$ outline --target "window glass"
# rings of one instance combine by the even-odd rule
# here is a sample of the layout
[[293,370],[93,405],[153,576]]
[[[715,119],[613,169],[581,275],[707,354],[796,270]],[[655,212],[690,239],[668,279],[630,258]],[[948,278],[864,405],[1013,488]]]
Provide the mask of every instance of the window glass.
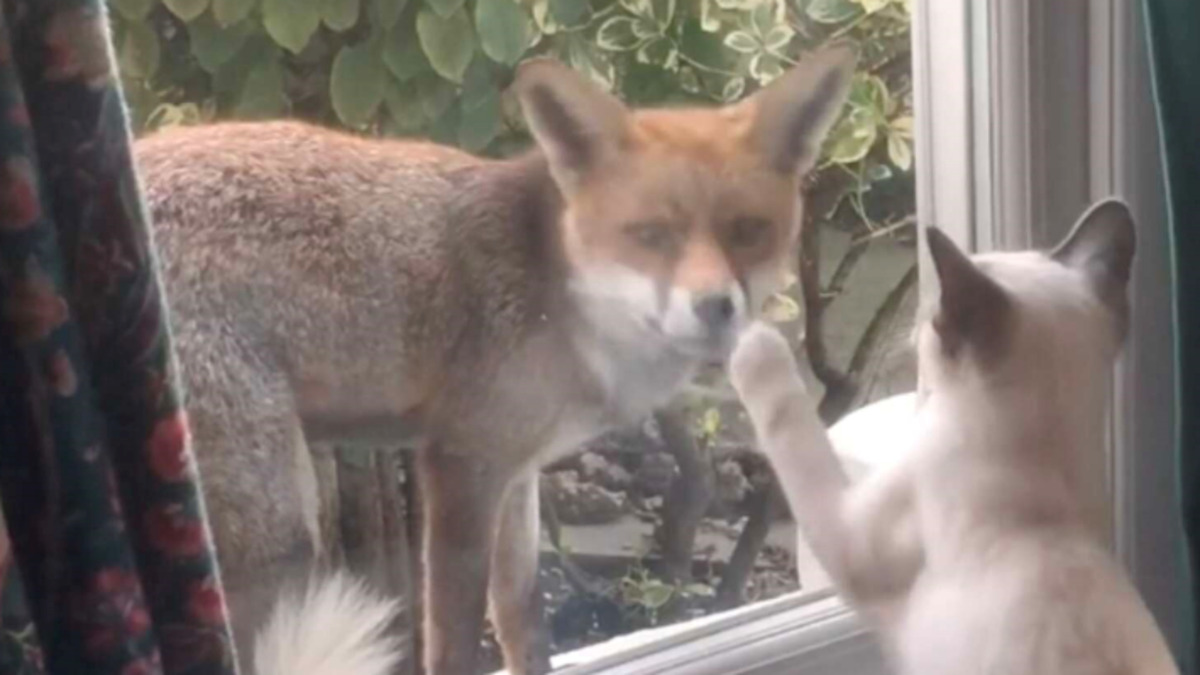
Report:
[[[487,158],[513,157],[530,149],[530,131],[511,87],[516,65],[541,55],[560,61],[630,106],[732,106],[774,81],[825,44],[848,39],[861,52],[850,94],[801,189],[807,206],[791,286],[766,300],[766,314],[805,352],[827,421],[916,384],[907,337],[916,298],[915,207],[909,1],[901,0],[148,0],[109,0],[112,28],[135,133],[143,138],[177,127],[291,118],[374,139],[425,139]],[[635,423],[604,434],[543,467],[540,478],[539,611],[556,654],[628,633],[828,584],[828,579],[803,546],[731,389],[720,371],[704,370],[667,405]],[[306,527],[318,527],[334,564],[347,563],[383,587],[416,596],[405,580],[419,566],[414,441],[384,424],[372,440],[341,443],[317,434],[299,447],[310,454],[317,507],[275,496],[265,476],[260,497],[209,509],[212,516],[270,508],[269,519],[291,508]],[[254,382],[264,399],[280,396],[313,401],[301,427],[305,434],[346,425],[363,430],[379,422],[379,401],[401,389],[337,397],[320,388],[324,372],[365,353],[364,378],[394,351],[387,340],[431,340],[436,327],[467,321],[476,312],[502,311],[482,300],[451,315],[421,315],[429,332],[403,327],[366,345],[327,335],[328,364],[306,361],[292,370],[312,375],[312,381]],[[200,285],[215,283],[198,259],[236,255],[250,237],[296,235],[299,225],[261,226],[228,239],[159,232],[182,359],[200,359],[205,349],[188,344],[192,322],[206,320],[200,300],[174,297],[183,275]],[[299,563],[292,558],[261,565],[228,589],[239,632],[251,631],[274,588],[259,581],[287,577]],[[341,182],[384,184],[381,177],[330,162],[290,193],[291,200],[336,199]],[[239,353],[214,352],[202,358],[244,358],[250,373],[264,359],[317,357],[230,327]],[[409,272],[352,287],[326,287],[317,306],[340,312],[342,294],[401,293],[387,284],[433,272],[411,261]],[[213,189],[206,198],[226,201],[225,213],[256,222],[254,200]],[[201,469],[218,464],[206,442],[206,425],[223,423],[192,412]],[[477,670],[487,673],[502,666],[501,652],[488,626]],[[271,289],[248,277],[239,285],[246,303],[270,302]],[[178,213],[168,190],[151,190],[152,214]],[[343,275],[333,258],[303,258],[313,274]],[[388,188],[420,197],[428,187],[398,174]],[[213,492],[236,468],[203,474],[206,492]],[[330,254],[371,243],[321,239]],[[269,311],[246,321],[273,335]],[[325,323],[294,318],[294,336]],[[142,163],[143,180],[155,185],[156,163]],[[286,421],[250,416],[245,423],[261,427]],[[191,392],[225,385],[184,380]],[[308,248],[273,248],[301,258]],[[241,551],[221,550],[222,559],[241,559]],[[390,296],[380,295],[378,311],[386,314]],[[183,364],[193,381],[203,369]],[[342,316],[348,332],[360,316]]]

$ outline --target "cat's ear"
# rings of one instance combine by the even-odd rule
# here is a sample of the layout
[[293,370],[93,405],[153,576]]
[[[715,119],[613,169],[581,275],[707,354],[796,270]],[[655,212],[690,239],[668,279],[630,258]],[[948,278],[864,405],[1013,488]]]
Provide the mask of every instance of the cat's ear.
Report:
[[587,173],[618,154],[627,142],[630,130],[630,113],[624,104],[576,71],[547,57],[524,62],[517,70],[514,86],[532,136],[547,157],[552,175],[563,191],[570,194]]
[[1134,219],[1127,205],[1119,199],[1111,198],[1096,203],[1082,215],[1065,238],[1050,254],[1053,259],[1083,273],[1098,296],[1116,313],[1125,314],[1128,305],[1127,292],[1136,246],[1136,237]]
[[970,347],[982,356],[993,355],[1002,343],[1012,311],[1012,302],[1005,290],[983,272],[949,237],[936,227],[928,227],[926,231],[926,239],[938,279],[940,294],[933,324],[946,351],[952,355],[959,353],[964,347]]
[[857,59],[857,49],[849,43],[841,42],[806,56],[795,66],[764,88],[738,105],[752,111],[751,140],[771,168],[784,174],[807,173],[816,162],[824,139],[837,119],[848,94]]

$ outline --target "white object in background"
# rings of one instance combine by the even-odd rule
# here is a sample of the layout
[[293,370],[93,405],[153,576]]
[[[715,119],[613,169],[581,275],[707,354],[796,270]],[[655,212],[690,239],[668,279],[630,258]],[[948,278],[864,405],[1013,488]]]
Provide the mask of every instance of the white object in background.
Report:
[[911,432],[916,411],[916,392],[909,392],[882,399],[862,407],[846,415],[828,430],[829,437],[851,480],[856,481],[868,472],[874,471],[897,458],[907,446],[906,439]]

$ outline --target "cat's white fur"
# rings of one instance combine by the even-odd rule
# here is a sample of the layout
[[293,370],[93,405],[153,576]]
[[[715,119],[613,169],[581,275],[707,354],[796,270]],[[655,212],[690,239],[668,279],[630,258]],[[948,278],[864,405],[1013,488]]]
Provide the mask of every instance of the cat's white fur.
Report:
[[771,328],[757,324],[744,334],[730,364],[731,378],[748,409],[762,447],[773,464],[804,537],[842,595],[876,629],[895,668],[905,675],[1171,675],[1179,673],[1153,617],[1109,551],[1109,500],[1105,486],[1105,414],[1113,363],[1124,339],[1125,296],[1134,245],[1133,221],[1123,203],[1109,199],[1088,211],[1056,252],[995,253],[967,258],[937,230],[929,236],[942,292],[914,333],[919,363],[919,386],[913,418],[896,435],[896,458],[853,485],[848,482],[785,340]]

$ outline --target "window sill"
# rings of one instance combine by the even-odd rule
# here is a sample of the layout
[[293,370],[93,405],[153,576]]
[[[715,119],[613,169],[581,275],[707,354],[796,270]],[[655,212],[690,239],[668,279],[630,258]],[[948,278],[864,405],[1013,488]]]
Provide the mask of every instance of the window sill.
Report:
[[[731,675],[804,671],[805,675],[885,673],[881,654],[873,637],[839,598],[830,591],[807,593],[802,591],[730,611],[656,629],[644,630],[551,658],[556,673],[563,675],[590,675],[594,673],[648,674]],[[507,675],[504,670],[492,675]]]

